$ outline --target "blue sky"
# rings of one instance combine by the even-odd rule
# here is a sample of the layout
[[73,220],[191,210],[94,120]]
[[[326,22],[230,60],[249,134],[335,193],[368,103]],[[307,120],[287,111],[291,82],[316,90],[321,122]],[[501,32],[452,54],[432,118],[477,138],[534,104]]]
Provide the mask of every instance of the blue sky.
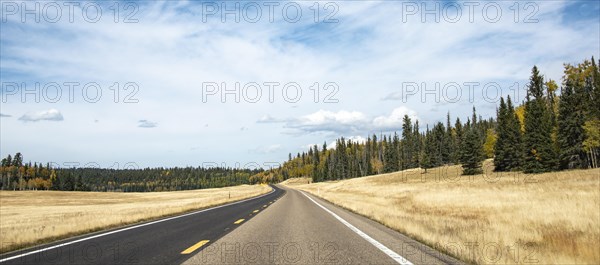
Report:
[[[0,37],[0,64],[2,88],[0,155],[22,152],[26,161],[93,163],[105,167],[134,163],[140,166],[197,166],[216,163],[231,166],[284,161],[289,153],[301,152],[313,144],[329,143],[341,136],[360,140],[373,133],[400,131],[402,115],[408,114],[423,125],[445,120],[446,113],[466,119],[473,104],[484,118],[494,116],[497,96],[510,94],[522,101],[531,66],[537,65],[546,77],[560,81],[563,63],[575,63],[600,54],[600,10],[598,1],[478,2],[435,2],[381,1],[320,2],[316,7],[313,1],[291,2],[225,2],[225,8],[239,15],[226,14],[223,22],[223,2],[175,2],[141,1],[127,7],[127,2],[81,2],[71,10],[61,2],[40,2],[38,23],[33,14],[23,14],[21,2],[3,1]],[[441,6],[430,15],[422,9],[434,10],[436,3]],[[94,14],[98,7],[103,11],[101,17]],[[456,16],[459,7],[462,15]]]

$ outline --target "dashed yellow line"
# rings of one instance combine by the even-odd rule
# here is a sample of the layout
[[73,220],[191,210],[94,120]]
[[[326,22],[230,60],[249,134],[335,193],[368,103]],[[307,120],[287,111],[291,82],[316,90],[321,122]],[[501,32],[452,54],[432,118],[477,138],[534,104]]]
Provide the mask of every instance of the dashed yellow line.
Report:
[[263,205],[263,208],[266,208],[267,206],[268,205]]
[[182,254],[189,254],[195,251],[196,250],[209,242],[209,240],[203,240],[199,242],[190,247],[185,250],[180,253]]
[[245,219],[240,219],[235,222],[234,223],[234,224],[238,224],[242,223]]
[[254,210],[253,213],[255,213],[259,212],[259,210]]

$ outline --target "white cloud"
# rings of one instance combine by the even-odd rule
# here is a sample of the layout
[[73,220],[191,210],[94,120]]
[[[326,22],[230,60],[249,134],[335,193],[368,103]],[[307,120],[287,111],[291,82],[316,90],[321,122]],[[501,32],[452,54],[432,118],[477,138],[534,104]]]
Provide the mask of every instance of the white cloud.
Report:
[[405,115],[408,115],[412,122],[419,119],[415,111],[403,106],[393,110],[391,114],[387,116],[382,116],[376,117],[373,121],[373,125],[377,128],[384,130],[398,130],[402,127],[403,123],[403,119]]
[[269,115],[264,115],[256,122],[259,123],[277,123],[284,122],[284,120],[277,119]]
[[155,122],[150,121],[146,120],[139,120],[138,123],[138,127],[145,128],[152,128],[157,127],[157,123]]
[[44,120],[51,121],[60,121],[64,120],[62,115],[59,110],[54,109],[50,109],[48,110],[44,110],[36,112],[30,112],[25,114],[18,119],[25,122],[35,122]]
[[356,111],[347,111],[343,110],[335,112],[323,110],[319,110],[319,111],[293,119],[288,119],[284,127],[292,129],[298,133],[309,132],[307,133],[316,132],[330,132],[337,133],[362,131],[369,122],[368,118],[363,113]]
[[402,122],[404,115],[408,115],[413,122],[418,119],[417,113],[413,110],[403,106],[394,109],[390,115],[371,118],[359,111],[347,111],[343,110],[335,112],[331,111],[320,110],[316,112],[296,118],[287,119],[284,128],[289,128],[294,130],[291,134],[298,134],[319,132],[332,133],[339,135],[360,134],[367,134],[384,131],[385,132],[401,130]]
[[284,148],[279,144],[274,144],[272,145],[265,146],[254,148],[256,149],[249,150],[253,153],[266,154],[274,153],[282,150]]
[[[362,144],[366,143],[367,139],[367,138],[360,136],[348,136],[350,137],[345,137],[346,142],[349,140],[354,143],[358,143]],[[327,147],[329,149],[336,149],[337,145],[337,141],[334,140],[329,143]]]

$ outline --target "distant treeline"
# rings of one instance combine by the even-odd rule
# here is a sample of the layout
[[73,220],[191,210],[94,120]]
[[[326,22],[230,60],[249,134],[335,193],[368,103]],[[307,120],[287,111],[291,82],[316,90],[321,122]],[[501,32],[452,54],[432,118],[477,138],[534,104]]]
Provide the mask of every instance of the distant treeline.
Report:
[[53,168],[49,163],[45,165],[38,163],[23,163],[23,156],[18,152],[14,157],[10,155],[2,160],[0,170],[0,190],[52,190],[75,191],[109,191],[132,192],[169,191],[214,188],[244,184],[251,184],[250,177],[263,171],[260,169],[239,169],[216,167],[212,168],[190,167],[130,169],[77,168]]
[[371,135],[362,143],[343,138],[336,140],[335,149],[324,144],[320,147],[316,145],[306,152],[289,157],[281,167],[265,171],[261,169],[205,168],[191,167],[179,168],[113,169],[83,168],[53,168],[48,164],[30,163],[24,164],[21,153],[2,159],[0,170],[0,190],[30,190],[34,189],[142,192],[147,191],[166,191],[211,188],[253,183],[276,182],[295,177],[311,177],[314,182],[352,178],[415,168],[427,169],[443,165],[462,164],[464,174],[479,174],[482,170],[482,160],[493,157],[496,171],[523,171],[527,173],[537,173],[568,169],[597,168],[600,160],[600,71],[593,58],[576,65],[566,64],[559,95],[559,86],[554,80],[545,80],[536,67],[532,68],[526,100],[516,107],[510,97],[501,98],[496,118],[482,119],[473,107],[473,114],[463,122],[458,118],[452,123],[448,112],[445,123],[439,122],[422,130],[418,121],[405,115],[401,134]]
[[576,65],[565,64],[561,93],[557,96],[558,84],[552,80],[544,80],[537,67],[533,67],[526,100],[516,108],[510,98],[501,98],[496,117],[484,120],[477,116],[474,107],[472,116],[463,123],[458,117],[452,125],[449,112],[445,124],[439,122],[421,132],[419,122],[411,120],[407,115],[403,118],[402,134],[368,136],[365,143],[342,138],[336,140],[335,149],[328,148],[326,144],[320,147],[316,145],[306,152],[292,156],[279,168],[262,172],[252,178],[267,182],[276,182],[295,177],[310,177],[315,181],[346,179],[419,167],[425,169],[443,165],[462,164],[464,174],[479,174],[482,170],[482,161],[486,158],[494,158],[495,171],[523,171],[527,173],[537,173],[568,169],[597,168],[600,157],[600,71],[593,58]]

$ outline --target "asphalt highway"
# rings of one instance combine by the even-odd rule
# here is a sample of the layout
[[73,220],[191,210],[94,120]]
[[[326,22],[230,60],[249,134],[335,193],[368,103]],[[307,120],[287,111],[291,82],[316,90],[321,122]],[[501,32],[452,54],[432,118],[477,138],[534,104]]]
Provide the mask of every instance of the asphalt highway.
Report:
[[350,212],[304,192],[276,185],[270,193],[251,199],[164,219],[86,235],[11,253],[0,256],[0,264],[229,264],[408,264],[461,264],[461,262],[369,219]]
[[[286,193],[275,186],[272,192],[262,196],[239,202],[173,217],[98,233],[90,234],[7,254],[0,256],[0,264],[103,264],[181,264],[193,254],[203,247],[232,231],[257,215],[253,210],[266,208]],[[200,240],[211,240],[201,245]]]

